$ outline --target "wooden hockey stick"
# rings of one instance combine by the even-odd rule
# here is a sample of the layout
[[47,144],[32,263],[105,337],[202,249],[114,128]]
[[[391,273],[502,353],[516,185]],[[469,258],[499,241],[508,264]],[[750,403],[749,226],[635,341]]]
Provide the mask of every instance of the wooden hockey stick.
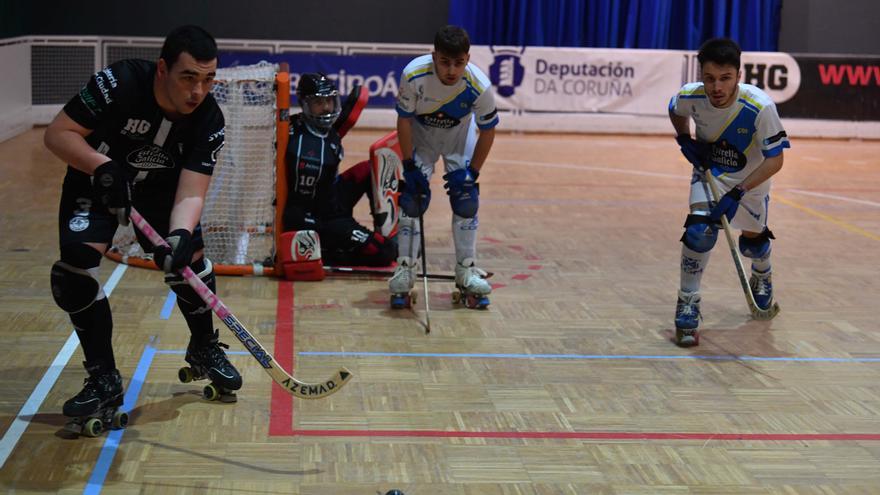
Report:
[[[261,365],[273,380],[293,396],[305,399],[318,399],[326,397],[340,390],[353,376],[349,370],[344,367],[340,368],[331,378],[319,383],[308,383],[299,381],[281,368],[270,353],[263,346],[229,310],[225,305],[204,283],[189,267],[184,267],[179,273],[199,295],[205,303],[209,305],[218,318],[223,321],[241,343]],[[165,241],[133,207],[130,218],[137,228],[156,246],[168,246]]]
[[[755,301],[743,264],[742,260],[739,255],[737,247],[733,238],[727,217],[722,214],[721,221],[729,247],[747,303],[753,318],[759,320],[769,320],[775,317],[780,310],[779,305],[774,301],[770,308],[765,310],[758,307]],[[721,196],[710,170],[706,169],[704,173],[705,182],[711,191],[711,198],[714,204],[717,204]]]

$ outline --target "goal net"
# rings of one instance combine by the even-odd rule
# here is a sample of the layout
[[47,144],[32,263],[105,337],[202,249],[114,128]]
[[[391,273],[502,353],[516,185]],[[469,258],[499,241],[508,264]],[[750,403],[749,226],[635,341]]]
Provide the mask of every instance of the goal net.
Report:
[[[284,68],[265,62],[254,65],[218,69],[212,92],[225,117],[225,143],[214,170],[201,219],[206,255],[214,263],[217,274],[271,274],[278,222],[276,218],[276,139],[286,144],[289,101],[289,76]],[[118,261],[134,265],[155,268],[150,255],[142,250],[136,240],[133,229],[130,225],[118,229],[108,256]]]

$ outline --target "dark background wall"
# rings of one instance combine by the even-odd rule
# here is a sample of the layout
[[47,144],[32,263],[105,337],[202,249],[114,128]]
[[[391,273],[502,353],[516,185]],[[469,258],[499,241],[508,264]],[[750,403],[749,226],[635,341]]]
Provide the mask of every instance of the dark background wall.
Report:
[[[327,0],[323,1],[283,0],[155,0],[144,2],[97,0],[78,2],[55,0],[0,0],[0,38],[28,35],[99,35],[163,37],[172,27],[186,23],[201,24],[219,38],[412,43],[430,43],[433,32],[447,21],[449,0]],[[831,53],[880,54],[880,0],[785,0],[783,4],[779,47],[781,51],[796,53]]]
[[435,31],[448,21],[448,0],[322,0],[153,0],[142,2],[103,0],[88,0],[77,2],[54,0],[37,1],[21,0],[0,0],[0,38],[27,35],[88,35],[164,37],[173,27],[184,24],[199,24],[218,38],[413,43],[431,43]]
[[780,51],[792,53],[816,53],[869,54],[880,55],[880,1],[874,0],[785,0],[783,4],[779,46]]

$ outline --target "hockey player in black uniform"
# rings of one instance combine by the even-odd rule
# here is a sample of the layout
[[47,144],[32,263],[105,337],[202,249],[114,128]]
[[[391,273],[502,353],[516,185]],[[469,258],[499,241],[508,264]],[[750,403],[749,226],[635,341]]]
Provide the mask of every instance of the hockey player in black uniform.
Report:
[[303,263],[289,247],[305,237],[310,244],[319,242],[310,233],[315,231],[319,240],[321,257],[327,264],[338,265],[387,266],[397,258],[397,244],[359,224],[352,216],[353,207],[364,194],[372,195],[370,183],[371,166],[368,161],[360,162],[338,175],[338,169],[343,157],[341,140],[351,123],[340,117],[340,113],[346,113],[354,103],[359,88],[354,89],[343,106],[336,85],[322,73],[301,74],[295,91],[303,112],[291,116],[290,135],[285,155],[288,195],[283,214],[282,248],[279,252],[286,277],[299,279],[314,280],[323,278],[322,264],[316,261],[318,253]]
[[217,154],[224,144],[224,117],[210,93],[217,66],[217,46],[211,35],[197,26],[183,26],[172,31],[166,38],[158,61],[130,60],[119,61],[93,75],[80,92],[69,101],[45,131],[45,144],[53,153],[68,163],[59,210],[60,258],[51,268],[52,297],[71,319],[83,349],[88,377],[81,392],[63,404],[64,415],[82,419],[98,416],[122,404],[123,386],[116,364],[111,339],[113,325],[109,302],[95,276],[102,256],[111,241],[118,224],[127,224],[131,207],[135,206],[171,246],[155,248],[139,234],[139,241],[166,273],[165,281],[178,296],[177,300],[191,333],[185,360],[197,371],[206,375],[219,387],[231,391],[241,387],[241,376],[226,358],[213,325],[211,311],[177,272],[187,265],[215,292],[213,265],[203,256],[204,245],[199,221]]

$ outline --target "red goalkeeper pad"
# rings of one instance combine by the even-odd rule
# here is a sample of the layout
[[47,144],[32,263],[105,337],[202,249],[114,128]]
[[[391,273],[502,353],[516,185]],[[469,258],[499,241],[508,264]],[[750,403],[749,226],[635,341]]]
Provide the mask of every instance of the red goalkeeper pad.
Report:
[[334,125],[341,139],[355,125],[362,111],[366,107],[369,97],[369,93],[366,87],[359,85],[355,85],[342,106],[341,112]]
[[387,238],[394,237],[398,230],[398,224],[400,213],[398,202],[400,194],[400,182],[402,178],[402,155],[397,137],[397,131],[392,131],[372,145],[369,150],[371,167],[371,184],[373,195],[373,203],[371,207],[374,220],[374,230]]

